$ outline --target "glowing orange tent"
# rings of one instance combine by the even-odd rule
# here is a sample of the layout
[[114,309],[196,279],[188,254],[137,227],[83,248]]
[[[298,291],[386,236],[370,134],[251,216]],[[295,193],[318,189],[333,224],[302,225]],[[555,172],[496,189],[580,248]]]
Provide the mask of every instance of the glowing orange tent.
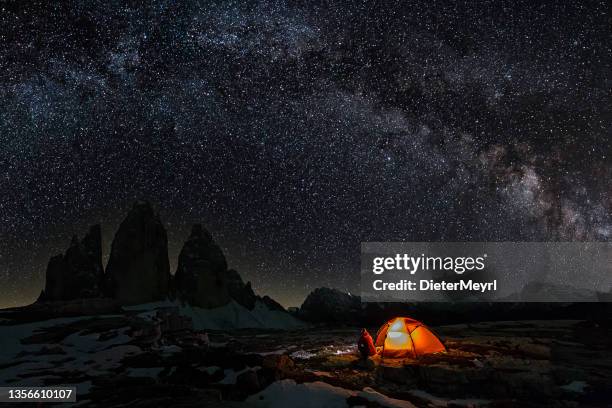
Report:
[[376,336],[375,347],[382,347],[381,353],[382,357],[398,358],[409,357],[416,357],[421,355],[445,351],[445,347],[435,334],[433,334],[429,328],[419,321],[405,317],[397,317],[384,324],[379,330]]

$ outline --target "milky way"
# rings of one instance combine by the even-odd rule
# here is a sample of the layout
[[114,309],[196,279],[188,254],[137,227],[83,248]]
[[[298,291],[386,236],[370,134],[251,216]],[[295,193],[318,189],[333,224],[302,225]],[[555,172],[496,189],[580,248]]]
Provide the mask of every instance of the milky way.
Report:
[[102,222],[106,254],[117,225],[134,200],[147,199],[156,205],[169,231],[170,259],[175,259],[193,221],[205,224],[223,247],[230,262],[261,294],[268,294],[286,305],[298,305],[309,291],[321,285],[359,291],[359,246],[362,241],[480,240],[609,240],[612,234],[611,148],[612,112],[611,19],[607,3],[566,4],[508,1],[464,5],[427,1],[391,5],[296,2],[109,2],[15,2],[2,2],[0,14],[0,306],[25,304],[39,294],[48,257],[64,250],[73,234],[82,234],[90,223]]

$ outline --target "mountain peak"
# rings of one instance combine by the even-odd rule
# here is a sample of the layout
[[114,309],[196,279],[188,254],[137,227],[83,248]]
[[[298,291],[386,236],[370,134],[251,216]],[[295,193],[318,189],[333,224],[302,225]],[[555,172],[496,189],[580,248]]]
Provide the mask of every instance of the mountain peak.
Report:
[[168,295],[170,276],[169,266],[167,233],[159,217],[149,202],[136,202],[120,225],[113,240],[106,272],[106,290],[108,295],[119,300],[124,304],[132,304],[143,303],[165,299]]

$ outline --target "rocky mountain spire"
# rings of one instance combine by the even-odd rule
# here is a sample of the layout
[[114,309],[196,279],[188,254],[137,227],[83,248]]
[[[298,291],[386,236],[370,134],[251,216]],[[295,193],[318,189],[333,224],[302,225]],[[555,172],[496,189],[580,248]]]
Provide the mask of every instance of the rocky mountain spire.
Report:
[[137,304],[166,299],[168,295],[170,277],[169,268],[167,233],[159,217],[148,202],[136,202],[121,224],[113,240],[105,277],[105,290],[107,295],[115,298],[123,304]]
[[118,304],[131,305],[177,298],[194,306],[205,308],[216,308],[227,304],[232,300],[249,310],[253,310],[259,302],[270,310],[284,311],[283,307],[268,297],[260,297],[255,294],[250,282],[244,282],[237,270],[229,269],[223,252],[211,235],[201,224],[195,224],[179,255],[176,274],[171,276],[169,270],[167,233],[158,215],[148,202],[136,202],[120,225],[112,243],[109,259],[105,274],[102,265],[101,230],[99,225],[93,226],[81,241],[75,236],[66,252],[51,258],[47,267],[45,289],[41,292],[40,301],[59,301],[106,296],[116,299]]
[[257,298],[253,290],[250,282],[244,283],[241,277],[237,271],[233,269],[228,269],[227,274],[228,290],[231,298],[232,298],[238,303],[250,310],[254,308]]
[[101,286],[103,274],[101,240],[101,230],[100,225],[93,225],[85,236],[80,242],[75,235],[66,253],[51,257],[47,267],[45,288],[41,295],[40,300],[51,301],[98,297],[102,295]]
[[214,241],[210,233],[199,224],[195,224],[179,255],[177,270],[174,279],[177,296],[192,305],[207,308],[222,306],[231,301],[227,283],[227,262],[221,249]]

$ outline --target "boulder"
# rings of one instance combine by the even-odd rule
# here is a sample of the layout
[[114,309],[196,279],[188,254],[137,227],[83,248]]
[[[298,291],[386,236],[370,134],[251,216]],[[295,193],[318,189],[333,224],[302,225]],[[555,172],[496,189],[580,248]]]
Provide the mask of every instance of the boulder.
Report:
[[262,372],[269,373],[273,376],[275,380],[286,378],[290,376],[295,372],[296,368],[295,363],[289,356],[285,355],[269,355],[265,356],[262,362]]
[[193,331],[193,322],[191,317],[181,315],[177,307],[169,307],[171,308],[157,309],[155,318],[161,323],[161,328],[163,333],[172,333],[184,331]]
[[159,217],[154,211],[150,204],[146,202],[137,202],[131,209],[121,224],[113,240],[106,272],[106,293],[125,305],[145,303],[164,299],[168,297],[170,275],[169,266],[167,236],[166,231]]
[[237,376],[236,383],[236,389],[241,396],[246,396],[254,394],[260,391],[262,388],[260,384],[257,372],[254,370],[247,370]]
[[93,225],[85,236],[80,242],[75,235],[66,253],[52,257],[47,265],[45,287],[39,299],[41,301],[62,301],[86,298],[100,297],[102,293],[101,287],[103,274],[101,242],[101,230],[100,225]]
[[215,242],[210,233],[199,224],[195,224],[179,255],[177,271],[174,277],[174,283],[176,290],[176,295],[182,300],[192,305],[207,308],[219,307],[229,303],[231,299],[228,287],[227,264],[225,257],[221,249]]
[[418,380],[418,376],[413,369],[408,368],[401,365],[381,365],[377,369],[377,373],[380,380],[389,381],[398,384],[406,385],[412,387],[416,386]]

